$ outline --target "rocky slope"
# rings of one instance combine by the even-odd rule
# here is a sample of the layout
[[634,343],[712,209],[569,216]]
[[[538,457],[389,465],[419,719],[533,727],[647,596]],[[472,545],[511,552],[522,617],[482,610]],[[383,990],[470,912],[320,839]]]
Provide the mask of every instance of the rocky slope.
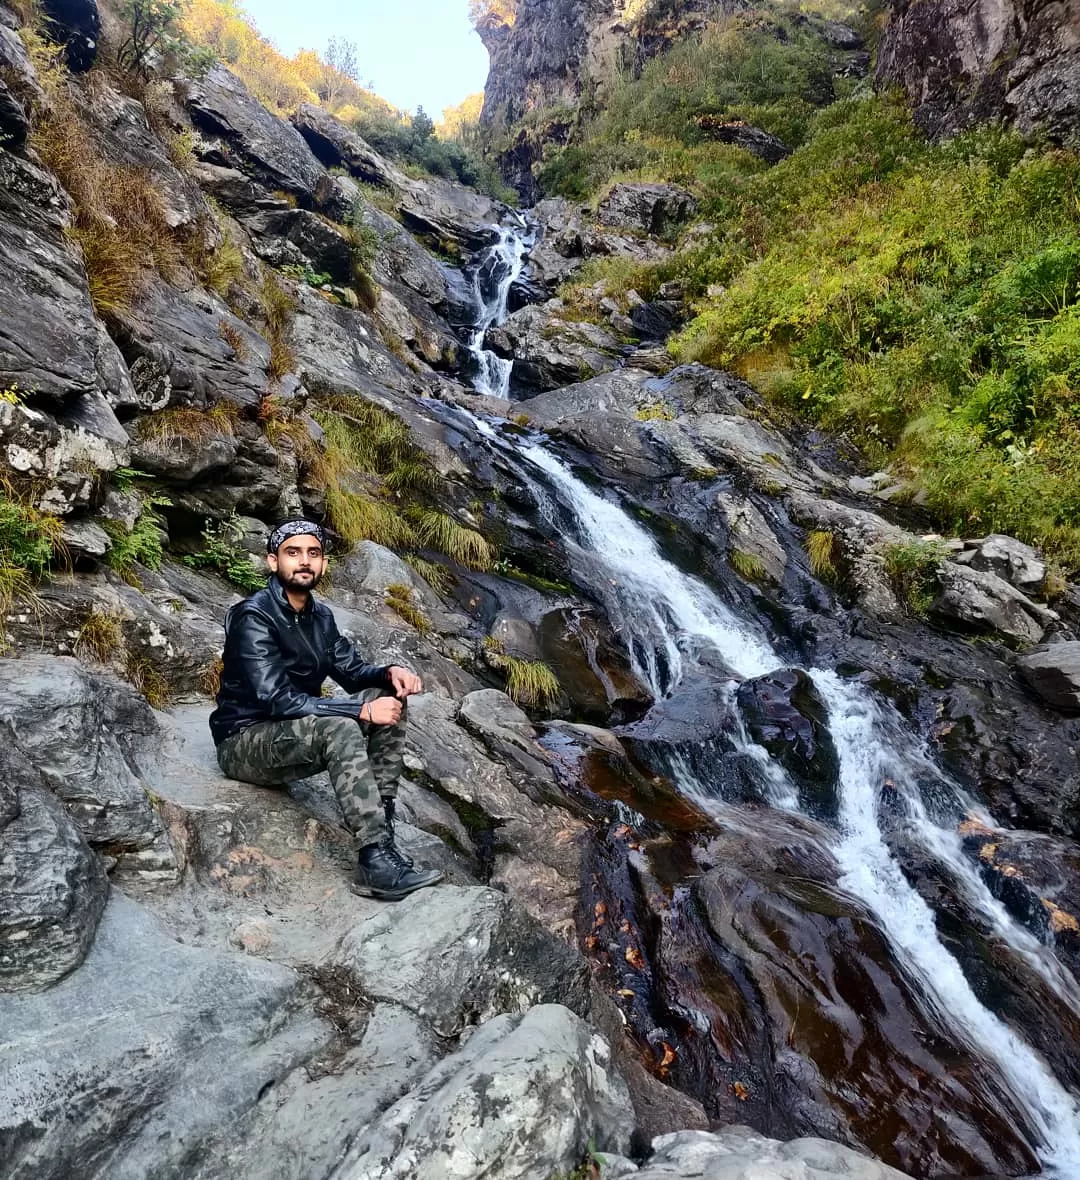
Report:
[[[583,325],[547,289],[597,253],[654,256],[668,248],[649,235],[694,215],[686,192],[666,185],[617,188],[597,214],[545,202],[516,311],[489,342],[514,358],[516,403],[476,397],[458,380],[468,326],[476,322],[476,259],[510,211],[456,186],[406,177],[323,111],[303,108],[289,124],[268,115],[223,68],[170,90],[163,120],[97,70],[70,91],[106,162],[150,173],[168,225],[212,254],[232,242],[240,259],[223,295],[193,266],[154,276],[132,308],[101,320],[71,227],[80,210],[33,144],[51,101],[8,8],[0,6],[3,322],[0,326],[0,444],[11,489],[60,518],[71,564],[7,611],[0,674],[0,1055],[0,1175],[7,1177],[551,1177],[603,1152],[602,1175],[900,1176],[869,1151],[917,1176],[1034,1171],[1037,1147],[1012,1094],[934,1013],[872,914],[845,890],[834,854],[837,769],[812,695],[795,672],[746,679],[738,705],[758,740],[799,780],[808,814],[764,806],[754,776],[725,743],[732,721],[715,675],[655,704],[612,609],[516,448],[525,435],[566,455],[767,634],[787,661],[835,668],[875,689],[988,811],[953,833],[1037,949],[1024,957],[897,822],[890,844],[983,996],[1073,1085],[1080,1026],[1038,965],[1075,968],[1080,779],[1073,773],[1079,675],[1070,601],[1048,606],[1039,556],[1005,537],[958,543],[929,570],[931,627],[912,616],[885,565],[888,546],[915,540],[918,521],[889,504],[898,490],[839,461],[824,441],[785,435],[743,383],[696,366],[673,371],[658,343],[683,312],[677,284],[652,303],[595,306]],[[409,705],[404,847],[447,869],[448,884],[390,908],[347,893],[348,848],[325,780],[270,793],[221,778],[205,726],[222,617],[237,591],[187,564],[206,522],[235,522],[241,563],[280,513],[327,511],[316,460],[327,440],[312,416],[327,395],[395,412],[437,475],[444,509],[499,540],[500,565],[483,573],[444,561],[457,582],[442,594],[391,551],[367,541],[338,556],[328,592],[342,627],[365,653],[418,668],[430,690]],[[713,725],[721,795],[708,806],[680,795],[664,767]],[[499,651],[554,667],[561,696],[529,716],[505,694]],[[258,295],[268,276],[290,295],[285,358]],[[356,222],[375,231],[366,273],[379,289],[365,307],[355,285]],[[160,565],[143,548],[117,570],[116,548],[148,525],[169,543]],[[832,537],[833,574],[812,569],[805,545],[810,532]],[[163,126],[193,146],[179,166],[158,137]],[[425,626],[395,609],[406,586]],[[467,261],[464,271],[435,257],[450,245]]]

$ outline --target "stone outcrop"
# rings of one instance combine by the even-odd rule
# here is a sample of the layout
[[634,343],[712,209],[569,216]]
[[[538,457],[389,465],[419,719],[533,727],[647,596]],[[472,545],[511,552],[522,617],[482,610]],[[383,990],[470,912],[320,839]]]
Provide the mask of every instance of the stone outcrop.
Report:
[[1080,641],[1058,643],[1023,654],[1017,661],[1017,668],[1020,675],[1042,699],[1056,708],[1071,712],[1080,711]]
[[1073,141],[1080,111],[1080,39],[1076,36],[1080,12],[1073,0],[1040,6],[1005,0],[932,0],[928,4],[902,1],[893,4],[879,50],[876,81],[880,87],[901,86],[911,97],[918,122],[933,134],[947,134],[986,119],[1004,119],[1026,134],[1041,132],[1058,141]]

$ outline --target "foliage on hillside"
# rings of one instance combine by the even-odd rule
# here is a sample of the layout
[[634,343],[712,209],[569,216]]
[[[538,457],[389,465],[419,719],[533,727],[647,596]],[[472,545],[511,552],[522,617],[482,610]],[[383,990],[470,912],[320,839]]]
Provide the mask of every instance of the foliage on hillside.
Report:
[[[1074,152],[1033,149],[1011,133],[982,129],[937,146],[919,137],[904,106],[891,97],[847,96],[831,102],[820,49],[809,34],[775,40],[776,23],[734,18],[674,48],[633,77],[616,80],[605,109],[581,114],[571,145],[547,161],[541,176],[548,191],[595,198],[614,178],[669,179],[691,186],[712,229],[657,266],[608,259],[589,267],[565,293],[572,305],[587,285],[602,278],[614,295],[632,288],[649,297],[665,279],[680,279],[698,314],[672,347],[678,358],[736,369],[767,394],[778,408],[849,436],[874,462],[908,475],[942,528],[971,534],[1000,529],[1040,545],[1074,572],[1080,567],[1080,160]],[[799,150],[771,169],[736,148],[707,141],[700,116],[713,112],[744,119],[779,135]]]

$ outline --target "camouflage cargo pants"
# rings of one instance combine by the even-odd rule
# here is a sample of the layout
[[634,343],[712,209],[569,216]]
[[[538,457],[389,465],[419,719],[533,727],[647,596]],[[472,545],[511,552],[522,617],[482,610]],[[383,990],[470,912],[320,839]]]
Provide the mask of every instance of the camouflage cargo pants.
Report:
[[[366,724],[349,718],[308,716],[290,720],[261,722],[243,729],[224,740],[217,749],[218,763],[228,777],[261,786],[280,786],[327,770],[343,814],[345,825],[353,835],[357,848],[383,839],[385,820],[380,798],[396,795],[398,777],[402,769],[406,714],[403,702],[402,719],[394,726]],[[358,706],[388,693],[375,687],[355,695]]]

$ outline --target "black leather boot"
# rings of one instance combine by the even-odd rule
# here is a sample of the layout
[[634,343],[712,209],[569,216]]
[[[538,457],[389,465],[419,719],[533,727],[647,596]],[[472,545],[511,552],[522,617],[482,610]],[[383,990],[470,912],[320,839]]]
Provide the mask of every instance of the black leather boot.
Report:
[[394,823],[396,815],[396,799],[391,796],[383,796],[382,801],[384,810],[386,834],[384,838],[384,845],[395,849],[402,862],[411,869],[414,863],[411,857],[400,850],[396,844],[395,838]]
[[369,844],[360,849],[357,868],[354,874],[350,887],[358,895],[389,901],[399,900],[419,889],[436,884],[443,876],[442,870],[433,869],[417,869],[407,864],[392,843],[388,844],[385,839]]

